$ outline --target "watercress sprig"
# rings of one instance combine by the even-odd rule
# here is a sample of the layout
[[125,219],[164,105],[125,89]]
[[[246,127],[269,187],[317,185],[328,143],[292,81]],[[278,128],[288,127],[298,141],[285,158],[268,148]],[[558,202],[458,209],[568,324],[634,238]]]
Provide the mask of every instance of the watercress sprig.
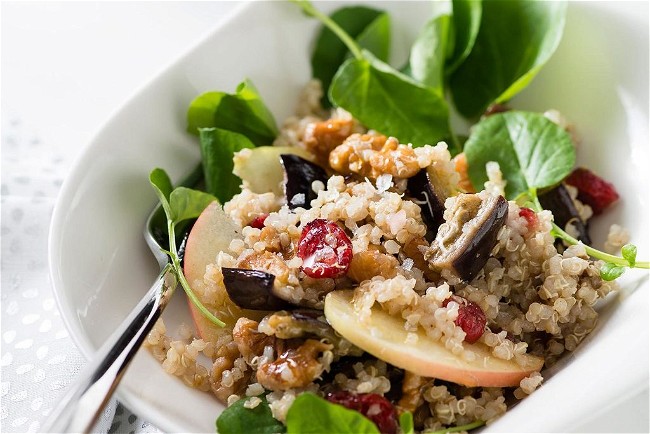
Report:
[[221,328],[226,325],[216,317],[204,306],[192,290],[184,275],[181,265],[177,247],[175,230],[178,223],[190,219],[198,217],[205,208],[217,198],[207,193],[185,187],[178,187],[174,190],[170,179],[164,169],[156,168],[150,174],[150,182],[158,197],[167,218],[167,230],[169,238],[169,251],[162,250],[169,256],[173,273],[191,301],[207,319]]

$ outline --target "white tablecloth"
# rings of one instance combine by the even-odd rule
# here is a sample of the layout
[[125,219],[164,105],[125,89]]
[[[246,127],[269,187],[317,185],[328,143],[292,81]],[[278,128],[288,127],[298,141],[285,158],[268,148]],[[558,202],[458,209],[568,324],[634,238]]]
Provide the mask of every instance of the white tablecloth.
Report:
[[[1,246],[1,385],[0,432],[39,432],[43,421],[85,361],[68,334],[58,311],[49,277],[47,254],[49,222],[59,189],[67,173],[94,133],[124,101],[153,76],[200,39],[235,6],[236,2],[159,2],[47,3],[1,2],[2,53]],[[96,430],[102,432],[159,432],[154,426],[113,401]]]

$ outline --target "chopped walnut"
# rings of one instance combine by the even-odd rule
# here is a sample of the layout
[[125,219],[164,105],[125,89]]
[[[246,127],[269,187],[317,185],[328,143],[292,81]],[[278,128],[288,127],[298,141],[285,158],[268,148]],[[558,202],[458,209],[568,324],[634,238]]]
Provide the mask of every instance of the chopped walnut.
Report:
[[222,376],[225,371],[232,369],[235,365],[235,360],[240,357],[238,346],[235,341],[231,341],[226,344],[219,347],[216,352],[210,376],[212,390],[215,395],[222,403],[226,403],[230,395],[236,394],[245,387],[250,377],[251,372],[246,372],[242,379],[236,381],[231,385],[226,386],[222,384]]
[[233,330],[233,339],[237,346],[239,351],[249,364],[255,356],[261,356],[267,346],[271,346],[277,353],[281,353],[284,349],[284,342],[278,339],[274,336],[267,335],[258,331],[258,322],[241,316],[237,322]]
[[305,387],[321,375],[325,367],[317,358],[320,353],[331,350],[333,346],[313,339],[308,339],[303,344],[296,348],[290,348],[283,352],[275,361],[261,365],[257,371],[257,381],[268,390],[287,390],[293,388],[298,388]]
[[368,250],[354,254],[348,272],[347,276],[359,283],[363,281],[368,280],[377,275],[382,276],[387,279],[395,277],[397,273],[397,268],[399,264],[398,260],[393,256],[381,252],[377,250]]
[[274,275],[275,276],[275,280],[274,284],[284,286],[287,284],[290,274],[290,270],[283,258],[269,251],[263,251],[261,252],[254,252],[247,255],[238,261],[237,267],[247,269],[264,271]]
[[400,413],[407,412],[415,413],[415,411],[424,401],[422,394],[423,388],[430,380],[424,377],[415,374],[406,370],[402,384],[402,396],[397,405],[398,409]]
[[315,155],[318,162],[322,165],[326,165],[328,161],[330,152],[335,148],[343,143],[345,139],[353,133],[354,127],[354,121],[351,119],[330,119],[320,122],[315,122],[308,125],[305,131],[304,142],[306,148]]
[[282,252],[282,245],[280,235],[276,229],[270,226],[266,226],[261,230],[260,235],[260,241],[264,242],[266,246],[266,251],[277,252]]
[[420,169],[417,155],[411,146],[400,144],[396,138],[392,137],[387,138],[383,135],[359,134],[353,134],[331,152],[329,158],[330,167],[342,174],[356,174],[374,180],[382,174],[389,174],[397,178],[408,178],[414,176]]

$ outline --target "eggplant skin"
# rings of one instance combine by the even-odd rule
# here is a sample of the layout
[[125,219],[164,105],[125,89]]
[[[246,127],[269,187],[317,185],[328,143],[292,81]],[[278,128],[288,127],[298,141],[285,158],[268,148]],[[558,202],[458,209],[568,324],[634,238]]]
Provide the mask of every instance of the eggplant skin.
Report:
[[417,200],[421,210],[421,216],[427,227],[434,235],[437,232],[438,228],[444,221],[444,203],[447,197],[440,197],[435,188],[430,175],[426,169],[422,169],[414,176],[408,179],[407,184],[407,188],[410,196]]
[[269,311],[285,309],[291,306],[287,302],[275,296],[272,292],[275,279],[275,275],[257,270],[230,268],[222,267],[222,271],[224,284],[229,297],[236,305],[244,309]]
[[504,226],[508,212],[508,203],[503,196],[498,196],[497,201],[486,220],[483,222],[474,235],[464,247],[462,253],[453,260],[452,265],[457,273],[464,281],[469,282],[474,278],[483,267],[487,261],[493,248],[496,244],[499,231]]
[[496,244],[499,231],[504,226],[508,211],[508,203],[503,196],[497,196],[489,195],[483,198],[478,194],[462,194],[457,197],[452,209],[446,211],[452,214],[440,228],[429,250],[425,255],[431,269],[438,272],[446,269],[451,271],[465,282],[470,282],[482,269]]
[[539,201],[543,208],[552,212],[554,221],[563,230],[570,221],[578,232],[578,239],[587,245],[591,245],[591,239],[589,234],[587,222],[582,220],[574,202],[564,184],[559,184],[558,186],[546,191],[539,195]]
[[317,165],[297,155],[291,154],[281,154],[280,157],[284,173],[284,191],[288,207],[293,210],[298,207],[307,208],[312,200],[316,198],[317,194],[312,190],[312,183],[317,180],[322,182],[326,186],[328,177],[324,169]]

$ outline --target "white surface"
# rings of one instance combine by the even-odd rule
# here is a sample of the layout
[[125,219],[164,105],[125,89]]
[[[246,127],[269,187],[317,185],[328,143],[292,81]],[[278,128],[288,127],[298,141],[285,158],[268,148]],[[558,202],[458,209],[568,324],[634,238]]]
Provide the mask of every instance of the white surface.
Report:
[[[85,361],[63,324],[53,296],[47,265],[47,239],[52,209],[62,183],[75,160],[103,123],[140,87],[202,37],[238,3],[232,2],[149,2],[131,3],[45,2],[35,3],[2,1],[1,5],[2,147],[2,224],[1,315],[1,381],[0,432],[39,432],[42,420]],[[157,432],[156,427],[112,402],[99,431],[127,432]]]
[[[182,132],[182,117],[186,104],[198,89],[231,89],[245,74],[253,79],[279,118],[291,111],[298,87],[308,75],[305,45],[294,36],[312,24],[293,10],[284,28],[264,29],[277,5],[263,17],[246,17],[253,22],[241,36],[241,27],[229,26],[201,57],[186,57],[182,68],[162,78],[175,86],[149,87],[112,120],[95,141],[94,149],[66,182],[67,216],[61,210],[58,242],[66,241],[54,273],[67,285],[58,287],[69,302],[64,313],[85,353],[102,340],[137,299],[137,288],[148,288],[156,269],[139,237],[145,213],[155,200],[146,183],[146,173],[158,163],[177,176],[191,165],[194,149]],[[66,168],[107,115],[117,109],[125,98],[170,60],[218,17],[223,5],[208,3],[186,7],[175,3],[28,5],[3,3],[2,26],[2,98],[3,122],[19,118],[48,144]],[[598,59],[601,64],[577,68],[572,80],[549,83],[554,73],[545,71],[532,90],[537,98],[550,88],[547,99],[566,104],[566,113],[579,123],[580,132],[602,148],[605,138],[617,138],[634,149],[647,149],[647,34],[647,4],[639,3],[635,14],[645,30],[640,36],[625,17],[625,25],[617,25],[617,15],[604,21],[599,13],[573,14],[574,19],[584,16],[602,20],[584,24],[592,35],[611,32],[602,57],[590,56],[586,60]],[[504,419],[524,421],[511,431],[586,430],[648,431],[647,393],[610,414],[609,425],[601,423],[579,426],[575,416],[593,408],[588,405],[604,397],[603,382],[624,387],[626,374],[647,388],[648,319],[647,285],[623,302],[628,310],[615,311],[610,320],[628,324],[641,318],[638,336],[642,356],[623,360],[597,343],[608,336],[601,332],[581,354],[600,349],[608,365],[596,372],[607,379],[585,385],[585,396],[564,394],[559,373],[546,384],[558,392],[544,401],[539,393],[535,407],[527,400]],[[167,430],[213,430],[215,402],[184,387],[163,374],[150,357],[139,357],[120,395],[133,408]],[[5,289],[12,285],[5,257],[15,254],[5,242],[5,224],[11,218],[6,203],[15,198],[3,190],[3,351],[3,365],[9,351],[18,355],[17,342],[33,338],[25,326],[15,332],[20,339],[6,343],[5,318],[24,305],[39,305]],[[641,256],[648,257],[648,230],[637,226],[648,210],[647,194],[641,191],[625,201],[613,218],[639,228]],[[21,405],[21,380],[14,375],[16,356],[10,371],[3,366],[2,412],[3,430],[20,417],[12,409]],[[539,418],[539,409],[562,401],[559,397],[567,398],[572,418]],[[605,151],[581,156],[604,168],[608,160],[621,154],[608,147]],[[7,142],[3,133],[3,178],[17,174],[14,164],[5,164]],[[615,42],[626,37],[641,44],[637,54],[622,48]],[[645,78],[645,88],[626,87],[631,70]],[[27,164],[34,159],[26,145],[20,155],[32,176],[40,166]],[[627,186],[632,180],[632,173],[622,174],[611,166],[613,178]],[[593,76],[614,84],[610,88],[589,88]],[[288,36],[289,42],[280,53],[270,50]],[[617,114],[614,128],[602,118],[613,111]],[[88,217],[95,219],[112,217],[102,225],[88,225]],[[180,303],[169,313],[173,316],[187,315]],[[44,229],[42,217],[31,207],[27,210]],[[100,197],[113,205],[88,206]],[[274,65],[268,70],[251,69],[251,64]],[[11,430],[24,431],[34,416]],[[246,38],[255,38],[268,45],[246,44]],[[300,58],[293,63],[292,47],[299,49]],[[157,381],[144,384],[138,373]],[[586,104],[581,101],[596,95],[601,99]],[[35,273],[27,267],[19,272],[31,277]],[[20,233],[15,244],[30,240]],[[567,368],[568,381],[568,387],[575,380]],[[632,375],[640,367],[646,377]],[[572,44],[591,39],[577,36]],[[573,92],[582,92],[581,98],[570,98]],[[612,333],[609,339],[628,338]],[[29,361],[30,351],[20,355]],[[97,238],[90,247],[85,240]],[[4,386],[9,375],[13,385]],[[285,93],[286,79],[292,83]],[[615,109],[606,109],[609,100]],[[615,84],[625,76],[621,87]],[[601,366],[599,358],[592,369]],[[237,61],[224,62],[230,56]]]

